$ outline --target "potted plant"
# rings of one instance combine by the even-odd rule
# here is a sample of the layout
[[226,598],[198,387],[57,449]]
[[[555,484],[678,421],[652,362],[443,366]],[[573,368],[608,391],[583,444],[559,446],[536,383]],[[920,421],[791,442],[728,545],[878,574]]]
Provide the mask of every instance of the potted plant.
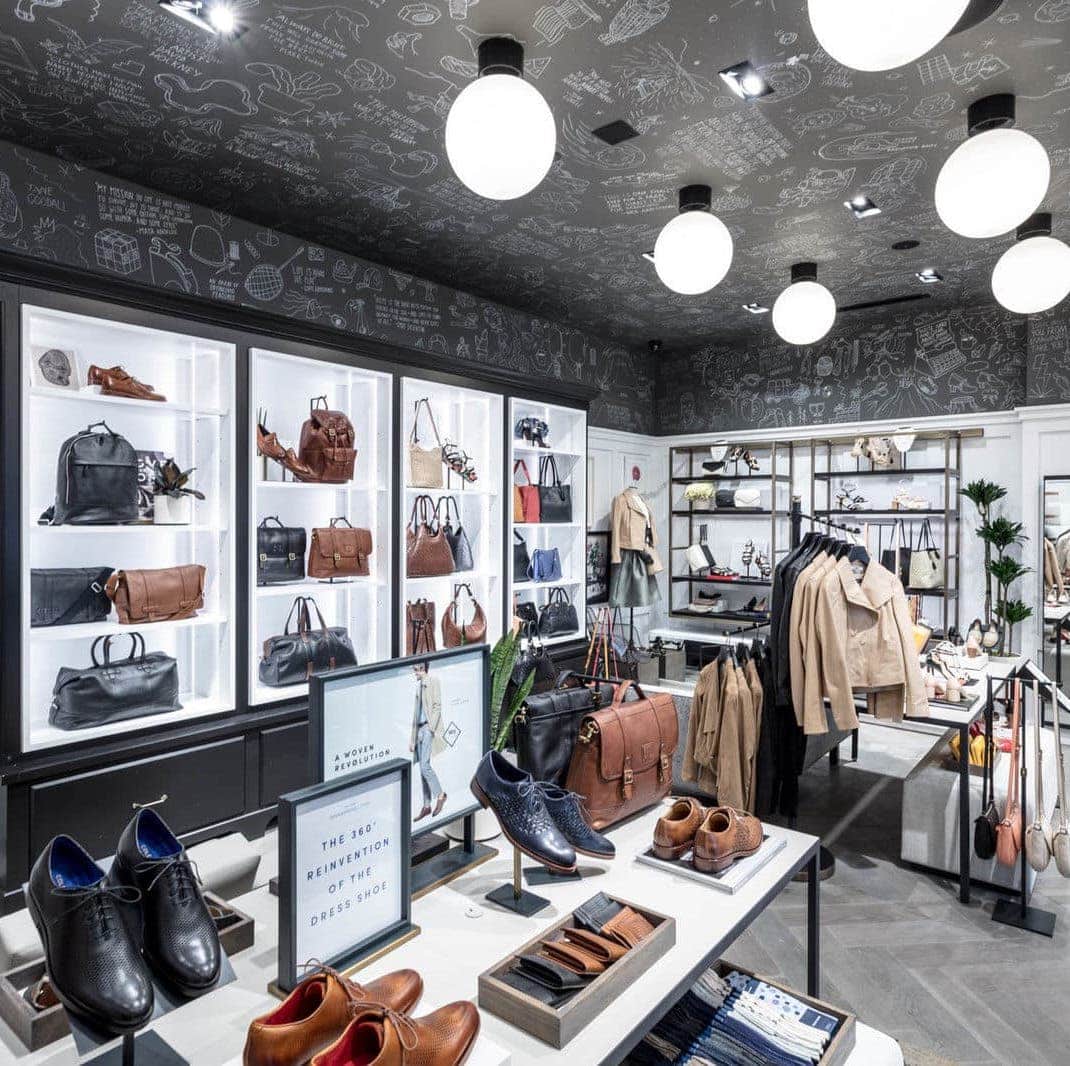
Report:
[[153,524],[170,525],[183,525],[190,524],[192,520],[192,499],[196,498],[203,501],[205,497],[203,493],[189,486],[189,478],[195,468],[182,471],[172,457],[162,463],[158,461],[154,464],[153,485]]
[[968,483],[960,492],[976,506],[982,525],[975,531],[984,544],[984,568],[985,576],[984,621],[986,627],[992,620],[992,577],[990,573],[992,543],[985,537],[984,532],[989,523],[993,506],[1007,495],[1007,489],[993,482],[980,479]]

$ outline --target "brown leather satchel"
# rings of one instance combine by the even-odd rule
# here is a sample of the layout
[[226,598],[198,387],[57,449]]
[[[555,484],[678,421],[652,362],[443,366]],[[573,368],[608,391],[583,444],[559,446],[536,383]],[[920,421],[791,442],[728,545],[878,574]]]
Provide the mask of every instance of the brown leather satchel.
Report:
[[[442,617],[442,635],[444,648],[451,648],[485,642],[487,633],[487,621],[484,611],[476,599],[469,584],[464,583],[456,586],[454,590],[454,597]],[[460,595],[462,589],[466,590],[473,609],[473,618],[467,623],[458,621],[461,612]]]
[[373,552],[372,533],[367,529],[353,527],[345,517],[331,518],[329,527],[312,528],[308,567],[308,576],[319,579],[364,576],[369,574],[368,556]]
[[354,428],[348,417],[342,412],[328,409],[326,395],[310,399],[310,416],[303,424],[300,437],[298,457],[312,472],[314,481],[326,483],[345,483],[353,479],[356,454]]
[[115,606],[121,624],[139,624],[188,618],[194,616],[204,605],[204,588],[206,568],[198,563],[151,570],[119,570],[110,577],[105,586],[105,592]]
[[420,495],[415,499],[406,534],[406,572],[408,577],[436,577],[452,574],[454,569],[452,553],[442,527],[437,521],[435,505],[430,496]]
[[436,648],[435,635],[435,602],[422,598],[406,603],[406,656],[435,652]]
[[[674,701],[668,693],[659,693],[647,698],[637,684],[629,680],[617,685],[612,704],[583,717],[567,775],[566,788],[586,797],[584,806],[594,829],[605,828],[657,803],[669,793],[672,785],[672,761],[678,742],[678,723]],[[637,694],[637,699],[626,703],[624,699],[630,687]]]

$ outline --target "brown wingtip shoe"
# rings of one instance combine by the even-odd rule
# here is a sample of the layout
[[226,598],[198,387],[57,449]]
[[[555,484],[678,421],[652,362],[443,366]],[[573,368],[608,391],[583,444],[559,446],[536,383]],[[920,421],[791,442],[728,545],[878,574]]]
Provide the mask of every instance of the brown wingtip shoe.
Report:
[[314,1056],[337,1040],[349,1024],[356,1004],[378,1003],[391,1010],[407,1012],[416,1005],[423,991],[422,979],[416,971],[407,969],[395,971],[365,985],[350,981],[334,971],[324,969],[301,982],[276,1009],[250,1023],[243,1055],[243,1066],[306,1066]]
[[121,366],[106,368],[90,365],[87,375],[88,385],[100,386],[103,395],[132,398],[165,403],[166,397],[154,391],[153,387],[139,381],[131,375]]
[[706,814],[706,809],[693,798],[681,798],[675,800],[667,813],[658,820],[654,830],[652,848],[655,857],[665,860],[675,860],[681,857],[692,848],[695,835]]
[[390,1010],[371,1008],[357,1012],[349,1026],[336,1042],[313,1059],[311,1066],[461,1066],[468,1058],[479,1032],[480,1020],[478,1009],[469,1001],[459,1001],[447,1005],[421,1018],[412,1018]]
[[728,807],[717,807],[709,810],[695,835],[693,860],[696,869],[706,873],[719,873],[739,859],[752,855],[760,848],[763,840],[762,823],[757,817]]

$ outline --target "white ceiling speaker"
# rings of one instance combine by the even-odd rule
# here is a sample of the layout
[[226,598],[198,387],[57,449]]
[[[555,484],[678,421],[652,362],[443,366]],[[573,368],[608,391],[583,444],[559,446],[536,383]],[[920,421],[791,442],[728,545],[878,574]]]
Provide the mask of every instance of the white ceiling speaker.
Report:
[[811,26],[820,45],[834,59],[846,67],[861,71],[885,71],[900,67],[924,56],[956,27],[971,5],[970,0],[809,0],[808,5]]
[[793,264],[791,271],[792,282],[780,295],[773,306],[772,320],[775,331],[783,340],[793,345],[802,346],[813,344],[825,337],[834,324],[836,315],[836,304],[831,292],[823,285],[817,282],[817,265],[811,261]]
[[679,191],[679,213],[662,228],[654,246],[654,265],[660,279],[671,291],[684,295],[698,295],[710,291],[723,280],[731,266],[734,250],[731,234],[723,222],[710,211],[712,193],[709,185],[688,185]]
[[524,196],[540,184],[552,165],[556,148],[556,124],[552,113],[541,93],[523,78],[523,47],[510,37],[485,38],[478,47],[478,77],[463,89],[450,108],[445,127],[446,154],[458,179],[473,192],[490,200],[504,201]]
[[994,297],[1006,309],[1019,314],[1036,314],[1053,308],[1070,295],[1070,246],[1051,236],[1052,218],[1051,213],[1038,213],[1026,221],[1017,231],[1017,242],[1001,256],[993,271],[992,286]]
[[1022,223],[1035,212],[1047,194],[1051,173],[1050,161],[1043,145],[1028,133],[1012,128],[1015,121],[1015,97],[1010,94],[998,94],[975,101],[968,109],[968,139],[955,150],[943,165],[935,187],[935,206],[944,224],[955,233],[974,239],[992,238],[1009,232]]

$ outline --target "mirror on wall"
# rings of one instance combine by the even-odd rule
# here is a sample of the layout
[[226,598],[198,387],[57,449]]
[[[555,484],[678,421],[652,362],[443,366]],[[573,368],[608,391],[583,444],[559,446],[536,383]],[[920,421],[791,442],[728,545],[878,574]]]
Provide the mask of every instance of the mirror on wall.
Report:
[[[1048,676],[1061,678],[1064,690],[1070,681],[1070,599],[1070,475],[1045,477],[1042,489],[1042,514],[1043,528],[1037,572],[1041,575],[1043,630],[1043,667]],[[1060,622],[1063,630],[1061,643],[1057,638]]]

